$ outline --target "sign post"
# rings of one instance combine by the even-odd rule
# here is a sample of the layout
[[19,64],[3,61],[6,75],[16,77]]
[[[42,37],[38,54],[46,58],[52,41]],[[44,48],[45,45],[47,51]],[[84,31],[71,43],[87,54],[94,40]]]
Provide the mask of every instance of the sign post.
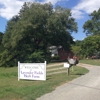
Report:
[[75,64],[75,60],[71,58],[72,59],[68,59],[68,62],[70,63],[64,63],[64,67],[68,68],[67,69],[67,73],[69,77],[70,71],[71,66],[72,68],[72,72],[73,70],[73,65]]

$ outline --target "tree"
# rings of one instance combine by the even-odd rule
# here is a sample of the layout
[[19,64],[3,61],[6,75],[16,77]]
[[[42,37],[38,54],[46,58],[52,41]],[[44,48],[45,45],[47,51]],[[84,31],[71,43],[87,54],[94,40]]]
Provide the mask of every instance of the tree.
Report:
[[77,32],[77,23],[76,23],[74,18],[71,17],[71,14],[70,9],[66,9],[59,7],[58,6],[55,10],[55,11],[51,16],[48,21],[48,28],[49,34],[52,34],[51,40],[51,44],[58,46],[60,45],[63,46],[64,49],[66,50],[70,50],[70,46],[73,42],[73,38],[72,38],[71,34],[73,31]]
[[86,21],[84,25],[83,24],[84,32],[86,32],[86,35],[98,35],[99,34],[100,36],[100,9],[97,10],[99,11],[93,11],[90,15],[90,20]]
[[[1,31],[0,34],[0,53],[2,53],[4,50],[4,48],[2,44],[3,35],[4,35]],[[0,55],[1,55],[2,54],[0,54]]]
[[76,40],[74,44],[72,44],[72,47],[71,47],[74,54],[76,56],[81,59],[82,58],[81,49],[82,51],[81,47],[82,41],[77,40],[77,42]]
[[82,50],[82,54],[86,57],[90,57],[95,54],[95,53],[100,52],[100,36],[98,35],[92,35],[94,36],[89,36],[82,41],[82,47],[81,45]]
[[4,46],[2,44],[3,35],[4,35],[1,31],[0,33],[0,58],[2,54],[2,53],[4,50]]
[[20,11],[18,15],[15,16],[8,22],[6,31],[3,38],[3,44],[5,48],[5,50],[2,55],[1,60],[1,66],[3,65],[8,66],[12,66],[17,65],[17,61],[19,60],[21,62],[38,62],[46,60],[48,61],[50,57],[50,53],[48,49],[48,47],[54,45],[58,46],[60,45],[64,47],[66,49],[70,50],[70,44],[73,43],[71,32],[76,31],[77,31],[77,24],[74,19],[74,18],[71,17],[71,13],[69,9],[59,8],[58,10],[58,8],[54,11],[51,3],[42,4],[38,3],[25,3]]
[[0,34],[0,46],[2,43],[3,33],[1,31]]

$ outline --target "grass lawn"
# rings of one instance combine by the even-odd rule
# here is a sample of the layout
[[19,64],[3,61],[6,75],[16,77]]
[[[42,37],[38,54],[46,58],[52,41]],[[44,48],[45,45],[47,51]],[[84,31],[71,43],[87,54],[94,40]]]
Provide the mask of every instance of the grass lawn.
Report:
[[[70,76],[67,76],[67,73],[63,73],[59,74],[48,75],[46,81],[36,81],[22,80],[18,81],[18,78],[17,67],[7,68],[0,68],[0,100],[37,100],[35,99],[43,95],[44,94],[48,93],[52,91],[58,86],[65,83],[70,81],[82,75],[83,75],[88,72],[88,70],[84,68],[75,66],[74,69],[74,71],[70,73]],[[63,67],[61,66],[54,66],[54,68],[57,67]],[[53,70],[53,65],[52,68]],[[65,70],[67,69],[62,69]],[[47,73],[49,73],[48,71]]]
[[84,59],[86,60],[81,60],[78,62],[83,63],[94,65],[100,66],[100,59]]

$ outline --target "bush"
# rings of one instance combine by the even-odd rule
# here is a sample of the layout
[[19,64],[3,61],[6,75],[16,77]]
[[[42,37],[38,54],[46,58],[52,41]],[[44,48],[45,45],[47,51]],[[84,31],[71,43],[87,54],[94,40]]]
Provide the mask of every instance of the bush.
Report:
[[59,56],[57,55],[58,56],[51,57],[51,60],[59,60]]

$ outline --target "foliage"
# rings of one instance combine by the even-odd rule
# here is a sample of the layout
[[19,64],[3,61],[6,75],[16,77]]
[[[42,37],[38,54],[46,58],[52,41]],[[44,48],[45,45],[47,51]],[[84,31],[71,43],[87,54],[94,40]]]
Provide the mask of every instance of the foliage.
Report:
[[35,52],[30,55],[29,55],[28,59],[29,57],[28,61],[26,59],[26,62],[31,62],[31,63],[34,62],[39,62],[37,63],[42,62],[45,60],[44,55],[42,51],[38,51],[36,52]]
[[97,10],[99,11],[93,11],[90,15],[90,20],[89,20],[86,22],[85,23],[83,26],[84,30],[84,33],[85,31],[87,35],[98,35],[99,34],[100,36],[100,9]]
[[0,44],[1,46],[3,35],[3,34],[4,33],[0,32]]
[[51,57],[51,60],[59,60],[59,56],[57,55],[53,57]]
[[100,41],[100,7],[96,12],[96,10],[92,12],[89,16],[90,16],[90,19],[88,21],[87,20],[83,26],[84,30],[84,31],[88,37],[85,39],[84,40],[82,44],[82,55],[86,56],[84,57],[89,57],[93,55],[98,54],[100,52],[100,48],[99,50],[100,46],[99,43],[100,45],[99,39]]
[[73,50],[74,55],[79,57],[80,55],[81,50],[81,46],[74,46],[73,44],[72,48],[72,52]]
[[70,46],[73,42],[71,34],[73,31],[77,32],[77,23],[76,23],[74,18],[71,17],[71,11],[68,9],[66,9],[59,7],[56,8],[54,12],[53,7],[51,3],[42,4],[38,3],[31,3],[29,2],[24,4],[18,15],[14,16],[11,20],[8,21],[6,31],[3,37],[3,46],[5,47],[5,51],[2,53],[1,58],[1,62],[0,60],[1,65],[0,66],[4,65],[5,66],[12,66],[17,65],[17,61],[24,62],[28,62],[26,61],[33,62],[37,62],[44,61],[44,57],[48,62],[50,59],[50,54],[48,49],[46,49],[50,46],[54,45],[58,46],[60,45],[64,47],[65,49],[69,49],[70,51]]
[[77,46],[81,46],[82,42],[81,40],[76,40],[74,44],[73,45]]
[[75,41],[74,45],[73,43],[71,47],[74,54],[76,56],[80,59],[82,58],[81,49],[82,51],[81,47],[82,41],[76,40],[78,41]]
[[95,53],[100,52],[100,36],[98,35],[92,35],[94,36],[89,36],[82,41],[82,47],[81,45],[82,50],[82,54],[86,56],[84,57],[90,57],[95,54]]
[[1,31],[0,33],[0,55],[1,57],[1,53],[4,51],[4,47],[2,43],[3,35],[4,35]]

